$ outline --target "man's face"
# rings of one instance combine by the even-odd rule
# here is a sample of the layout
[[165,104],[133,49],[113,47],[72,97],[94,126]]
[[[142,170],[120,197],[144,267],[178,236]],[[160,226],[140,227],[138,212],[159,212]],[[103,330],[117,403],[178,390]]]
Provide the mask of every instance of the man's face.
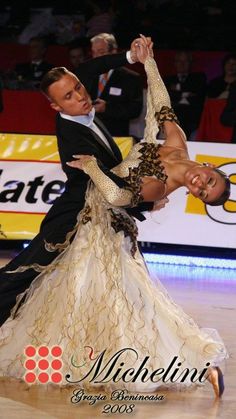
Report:
[[48,91],[48,95],[51,100],[51,107],[57,111],[72,116],[87,115],[92,109],[92,102],[90,97],[88,93],[83,85],[74,74],[70,73],[65,75],[59,80],[55,82],[49,87]]
[[235,76],[236,74],[236,59],[232,58],[228,60],[225,65],[224,70],[225,74],[229,76]]
[[189,73],[190,69],[191,63],[187,54],[183,53],[180,53],[176,56],[175,61],[176,72],[181,74],[182,73]]
[[75,49],[71,49],[69,54],[70,58],[70,61],[74,69],[78,68],[81,63],[84,62],[85,56],[84,58],[84,53],[82,48],[73,48]]
[[46,49],[42,43],[38,40],[32,40],[30,43],[29,49],[30,59],[33,60],[37,61],[43,60],[46,50]]
[[109,48],[108,44],[105,40],[101,39],[98,39],[92,43],[91,50],[93,59],[94,58],[99,57],[104,55],[111,54],[116,52],[116,50],[109,50]]

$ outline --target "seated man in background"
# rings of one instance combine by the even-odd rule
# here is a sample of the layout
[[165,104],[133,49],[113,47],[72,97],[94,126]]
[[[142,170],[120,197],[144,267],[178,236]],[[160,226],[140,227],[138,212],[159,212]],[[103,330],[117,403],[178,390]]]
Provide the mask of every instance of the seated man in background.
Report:
[[71,66],[71,70],[75,73],[80,65],[80,64],[87,60],[87,48],[89,45],[89,40],[83,38],[71,42],[68,46],[69,52],[69,58]]
[[198,126],[206,93],[206,77],[204,73],[200,72],[191,72],[192,60],[192,56],[190,52],[186,51],[177,51],[175,58],[175,63],[176,74],[168,77],[164,80],[171,99],[171,103],[183,129],[186,133],[187,139],[194,139],[194,133]]
[[229,91],[229,95],[224,109],[221,116],[221,121],[223,125],[229,126],[233,127],[233,133],[231,141],[232,143],[236,143],[236,82],[235,82],[231,84]]
[[40,82],[42,78],[53,66],[45,60],[45,56],[47,48],[44,38],[38,37],[34,37],[30,39],[29,48],[29,56],[30,60],[28,62],[22,63],[17,64],[14,69],[15,73],[15,77],[19,83],[19,88],[21,87],[25,89],[35,89],[39,88]]
[[[140,75],[124,67],[113,69],[106,73],[94,78],[90,88],[87,86],[90,94],[94,102],[94,106],[96,114],[113,136],[129,136],[129,123],[131,119],[138,117],[142,110],[143,100],[143,91],[142,80]],[[91,41],[92,56],[93,58],[109,54],[113,54],[117,53],[117,42],[112,34],[102,33],[93,37]]]

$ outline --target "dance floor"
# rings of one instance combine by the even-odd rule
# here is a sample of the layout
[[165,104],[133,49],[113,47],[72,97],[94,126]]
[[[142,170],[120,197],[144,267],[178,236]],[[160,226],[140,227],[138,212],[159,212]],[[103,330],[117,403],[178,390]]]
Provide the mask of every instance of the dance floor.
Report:
[[[140,419],[179,419],[210,419],[214,418],[231,419],[236,418],[236,350],[235,327],[236,303],[236,270],[202,268],[153,264],[147,264],[153,281],[159,278],[168,290],[173,299],[202,327],[217,328],[227,347],[229,354],[229,358],[223,367],[225,378],[225,392],[221,401],[215,400],[212,388],[208,382],[205,386],[192,391],[158,391],[164,398],[158,401],[135,402],[135,407],[133,413],[103,413],[104,402],[100,401],[94,405],[90,405],[86,402],[74,404],[71,401],[72,393],[71,389],[48,388],[44,386],[28,388],[25,383],[18,383],[13,380],[0,378],[0,419],[70,419],[115,417],[119,416]],[[0,266],[4,264],[13,254],[0,252]],[[120,405],[125,403],[119,402]]]

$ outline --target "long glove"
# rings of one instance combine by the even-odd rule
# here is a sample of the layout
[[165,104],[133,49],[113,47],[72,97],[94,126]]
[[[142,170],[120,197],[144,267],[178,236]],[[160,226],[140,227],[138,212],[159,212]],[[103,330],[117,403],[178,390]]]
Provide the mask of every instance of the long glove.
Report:
[[113,206],[126,207],[135,207],[138,203],[142,201],[142,196],[136,193],[132,192],[131,187],[129,191],[128,187],[122,188],[118,186],[106,175],[102,172],[97,163],[96,158],[91,156],[92,158],[83,163],[83,168],[84,172],[88,174],[96,186],[102,194],[107,201]]
[[147,98],[147,111],[145,121],[146,119],[146,127],[144,133],[144,137],[145,141],[150,142],[156,142],[156,137],[165,120],[174,121],[178,123],[178,120],[171,106],[170,98],[167,90],[158,70],[155,60],[151,56],[145,60],[145,70],[147,74],[148,85]]

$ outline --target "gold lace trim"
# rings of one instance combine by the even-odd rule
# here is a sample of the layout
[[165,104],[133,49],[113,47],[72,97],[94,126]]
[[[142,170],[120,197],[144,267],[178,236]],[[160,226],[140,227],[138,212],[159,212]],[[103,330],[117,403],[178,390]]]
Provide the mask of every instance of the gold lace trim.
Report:
[[131,241],[131,249],[130,251],[133,258],[137,250],[137,241],[138,231],[137,227],[135,223],[129,216],[125,216],[125,214],[123,213],[116,213],[111,209],[110,208],[111,218],[111,225],[113,229],[114,229],[116,233],[123,231],[125,237],[129,236]]
[[59,253],[69,246],[71,237],[74,235],[78,228],[78,224],[80,224],[77,222],[73,229],[66,234],[66,238],[64,242],[62,243],[55,243],[57,244],[50,243],[45,240],[44,241],[45,245],[45,249],[49,252],[59,251]]
[[147,176],[153,176],[164,183],[166,182],[168,176],[164,172],[164,167],[161,163],[160,159],[160,155],[158,152],[161,146],[160,144],[148,143],[143,143],[143,145],[139,151],[141,154],[139,157],[140,162],[138,167],[129,168],[129,175],[123,179],[128,182],[129,186],[124,188],[131,190],[133,195],[132,197],[131,206],[137,206],[144,199],[141,193],[141,189],[142,185],[141,178]]
[[179,126],[179,121],[173,109],[167,106],[162,106],[162,107],[160,111],[155,113],[155,117],[157,121],[159,126],[162,127],[165,121],[175,121]]
[[10,271],[6,271],[6,273],[20,273],[24,272],[29,269],[31,269],[35,270],[35,271],[40,273],[45,269],[47,265],[42,265],[35,263],[33,263],[29,265],[22,265],[17,268],[17,269]]
[[[49,252],[54,252],[58,250],[60,254],[63,250],[64,250],[70,245],[70,241],[71,237],[75,234],[78,228],[78,222],[77,222],[74,228],[66,234],[66,238],[64,242],[62,243],[55,243],[57,244],[50,243],[45,240],[44,239],[45,249]],[[44,271],[49,271],[54,269],[53,262],[53,260],[50,264],[46,265],[41,265],[37,263],[33,263],[29,265],[22,265],[17,268],[14,270],[10,271],[6,271],[6,273],[20,273],[24,272],[29,269],[32,269],[39,273],[43,272]]]
[[81,211],[80,215],[80,219],[83,224],[85,224],[90,221],[91,221],[91,208],[90,206],[86,204],[83,210]]

